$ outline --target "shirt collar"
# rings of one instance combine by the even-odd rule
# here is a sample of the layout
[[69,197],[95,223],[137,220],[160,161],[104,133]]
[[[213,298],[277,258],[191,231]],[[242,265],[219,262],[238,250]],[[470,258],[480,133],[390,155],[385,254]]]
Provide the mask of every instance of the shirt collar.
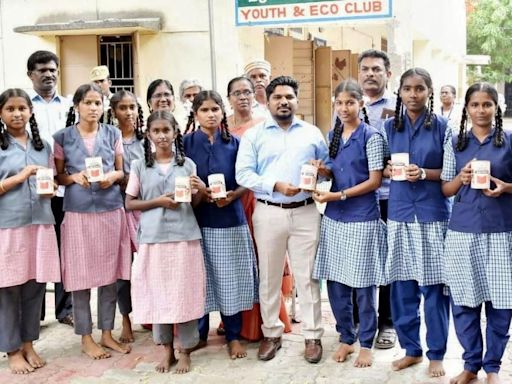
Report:
[[29,89],[28,93],[32,101],[35,101],[49,103],[55,103],[53,102],[61,103],[62,101],[62,96],[58,95],[57,91],[55,93],[50,101],[48,102],[40,95],[33,89]]
[[388,101],[393,99],[393,93],[387,89],[385,89],[385,91],[382,96],[378,99],[372,102],[367,98],[366,99],[366,104],[369,105],[373,105]]
[[[272,128],[280,128],[280,127],[276,121],[275,121],[271,116],[266,119],[264,123],[264,127],[265,129]],[[301,126],[302,125],[302,121],[295,116],[293,117],[292,123],[288,129],[290,130],[290,129]]]
[[485,138],[483,142],[480,142],[473,133],[473,131],[471,128],[468,133],[468,138],[470,138],[475,141],[478,145],[481,145],[489,143],[494,137],[496,131],[495,127],[492,127],[490,134]]

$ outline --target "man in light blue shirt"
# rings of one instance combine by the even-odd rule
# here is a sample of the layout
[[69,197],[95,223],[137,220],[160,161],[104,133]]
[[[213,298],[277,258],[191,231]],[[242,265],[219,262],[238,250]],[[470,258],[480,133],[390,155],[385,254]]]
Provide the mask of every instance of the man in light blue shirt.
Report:
[[[53,147],[53,134],[59,130],[65,127],[67,112],[71,105],[71,101],[57,94],[57,86],[59,59],[54,53],[47,51],[36,51],[28,58],[27,65],[27,74],[33,85],[33,89],[28,92],[33,104],[33,110],[38,126],[41,138],[49,143]],[[55,316],[59,322],[69,325],[73,325],[72,308],[72,304],[71,295],[64,291],[62,283],[55,283]],[[57,192],[57,196],[52,199],[52,209],[56,222],[55,228],[59,246],[60,248],[60,226],[63,219],[63,188]],[[41,316],[42,321],[45,317],[45,306],[43,301],[43,306]]]
[[271,115],[267,120],[246,132],[241,141],[236,164],[236,179],[239,184],[254,191],[257,202],[253,216],[254,236],[258,251],[260,279],[259,290],[264,339],[260,345],[258,356],[260,360],[271,360],[281,346],[281,338],[284,327],[279,318],[281,282],[287,251],[289,256],[294,275],[303,317],[302,329],[305,339],[305,359],[312,364],[321,360],[322,352],[321,337],[323,333],[321,322],[321,308],[319,282],[311,278],[319,237],[320,215],[309,192],[303,191],[298,187],[302,165],[309,163],[313,160],[321,160],[326,164],[330,164],[327,146],[318,128],[295,117],[295,113],[298,107],[298,84],[292,77],[280,76],[270,82],[266,90],[269,111]]

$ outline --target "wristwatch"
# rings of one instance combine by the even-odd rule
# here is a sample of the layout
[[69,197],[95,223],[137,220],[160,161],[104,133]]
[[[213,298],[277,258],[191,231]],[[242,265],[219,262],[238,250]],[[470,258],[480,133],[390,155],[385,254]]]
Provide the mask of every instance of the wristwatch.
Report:
[[340,193],[341,193],[340,200],[343,201],[347,199],[347,196],[344,190],[341,190]]
[[421,180],[425,180],[427,175],[426,176],[426,172],[424,168],[420,168],[420,174],[419,179]]

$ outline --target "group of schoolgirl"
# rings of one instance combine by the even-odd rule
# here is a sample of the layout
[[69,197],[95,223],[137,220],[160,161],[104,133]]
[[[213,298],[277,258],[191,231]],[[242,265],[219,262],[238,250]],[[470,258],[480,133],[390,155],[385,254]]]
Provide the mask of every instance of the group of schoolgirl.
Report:
[[[169,81],[157,80],[149,85],[147,100],[151,110],[146,129],[146,140],[142,140],[140,115],[135,96],[127,92],[116,95],[110,102],[120,129],[98,123],[102,110],[101,90],[90,83],[77,88],[66,128],[56,133],[54,155],[39,136],[29,97],[22,90],[6,90],[0,97],[0,114],[3,124],[0,131],[0,205],[2,209],[0,257],[7,273],[0,278],[0,307],[0,330],[0,349],[8,352],[10,368],[17,373],[27,373],[45,364],[31,346],[39,333],[39,307],[45,282],[63,280],[66,289],[73,293],[75,332],[82,336],[82,351],[96,359],[110,356],[103,346],[127,354],[129,347],[111,338],[118,295],[123,316],[123,341],[133,340],[129,316],[132,302],[134,322],[153,324],[153,339],[167,351],[157,370],[166,372],[175,361],[172,336],[176,333],[181,347],[177,372],[187,372],[190,366],[189,351],[207,338],[209,321],[203,314],[220,309],[232,358],[246,356],[239,340],[241,324],[240,311],[251,308],[257,293],[253,244],[239,198],[245,191],[236,184],[233,171],[239,141],[229,133],[221,97],[214,91],[203,91],[194,99],[191,123],[184,139],[171,112],[174,93]],[[355,289],[360,315],[359,338],[361,349],[354,365],[364,368],[372,364],[371,348],[376,330],[375,286],[391,281],[393,321],[406,356],[392,363],[397,371],[422,361],[418,308],[424,295],[430,375],[444,375],[442,363],[446,348],[450,299],[458,337],[464,349],[464,371],[452,381],[458,384],[470,382],[483,366],[490,382],[496,382],[512,315],[512,262],[510,258],[512,222],[512,145],[510,135],[504,132],[495,88],[480,82],[468,88],[459,134],[454,137],[443,118],[433,114],[433,87],[429,73],[416,67],[401,76],[395,118],[385,121],[385,132],[377,131],[359,118],[364,103],[361,88],[350,80],[339,85],[335,92],[336,125],[329,135],[330,165],[318,164],[319,173],[333,178],[331,191],[312,193],[317,202],[328,202],[323,220],[314,277],[325,280],[341,343],[334,359],[344,361],[353,352],[356,335],[352,318],[352,293]],[[60,267],[48,195],[36,195],[36,170],[55,167],[57,182],[66,186]],[[409,153],[409,164],[405,169],[405,181],[391,181],[387,230],[380,221],[375,192],[383,177],[393,174],[393,165],[383,159],[393,153]],[[471,160],[491,161],[492,189],[471,189]],[[174,181],[177,176],[190,176],[193,197],[190,205],[174,201]],[[227,195],[223,200],[212,200],[207,178],[212,173],[224,173]],[[100,344],[93,340],[89,291],[98,286],[98,327],[103,330]],[[86,158],[102,157],[103,181],[90,182],[85,168]],[[479,314],[483,303],[487,314],[486,352],[484,357]],[[455,196],[451,216],[446,197]],[[117,280],[131,280],[131,300],[126,282],[116,285]],[[133,249],[139,250],[131,266]],[[31,134],[24,128],[30,120]],[[126,196],[126,214],[121,188]],[[468,116],[473,127],[467,128]]]
[[[7,352],[10,371],[22,374],[32,372],[46,364],[31,345],[39,336],[39,315],[46,282],[62,280],[66,290],[73,293],[75,333],[82,336],[82,351],[94,360],[111,357],[107,349],[129,354],[133,335],[129,316],[132,310],[135,323],[152,324],[155,343],[165,345],[165,355],[156,370],[166,372],[174,362],[173,334],[179,337],[180,356],[175,372],[182,373],[189,371],[191,350],[207,340],[209,311],[220,311],[224,324],[230,357],[235,358],[246,357],[245,347],[240,343],[241,311],[250,310],[257,297],[257,275],[253,242],[239,197],[246,191],[236,184],[234,167],[239,140],[229,133],[224,106],[218,92],[202,91],[194,101],[189,134],[184,139],[172,113],[174,97],[172,85],[167,80],[155,80],[149,85],[147,100],[151,111],[144,136],[142,111],[134,95],[126,91],[117,92],[110,100],[111,109],[107,120],[117,126],[100,123],[103,110],[101,90],[94,84],[84,84],[75,91],[66,126],[54,135],[54,154],[46,142],[41,140],[29,96],[21,89],[9,89],[0,95],[0,206],[4,209],[0,219],[0,261],[4,272],[0,278],[0,350]],[[66,186],[60,262],[50,205],[53,194],[37,194],[39,169],[53,169],[58,184]],[[174,199],[175,177],[190,176],[193,198],[191,203],[177,203]],[[221,173],[225,176],[226,198],[213,200],[208,186],[208,174]],[[100,343],[93,340],[89,290],[98,287],[98,328],[102,330]],[[112,338],[117,301],[124,319],[120,342]],[[99,170],[90,168],[96,158],[100,158]],[[99,181],[93,181],[93,170],[102,175]],[[25,130],[28,122],[32,132]]]
[[[464,111],[458,134],[451,132],[446,119],[433,113],[433,87],[430,75],[423,68],[412,68],[401,75],[395,117],[385,121],[383,133],[368,124],[361,87],[351,80],[341,83],[335,90],[336,125],[328,135],[331,169],[320,163],[318,172],[333,178],[330,192],[313,192],[315,200],[327,204],[321,226],[321,236],[313,277],[327,280],[327,290],[341,344],[334,355],[336,361],[345,361],[354,350],[356,335],[352,314],[352,293],[357,301],[360,321],[358,335],[361,349],[354,363],[355,367],[367,367],[372,363],[371,350],[377,327],[375,291],[377,285],[390,283],[393,324],[406,355],[392,363],[392,370],[400,370],[421,362],[423,353],[419,335],[420,325],[419,306],[423,295],[430,375],[436,378],[445,374],[442,362],[446,351],[450,302],[458,338],[464,350],[464,370],[449,383],[465,384],[474,380],[483,367],[489,383],[497,383],[501,360],[509,338],[508,331],[512,316],[512,138],[502,127],[502,117],[496,89],[488,83],[477,83],[468,88],[465,96]],[[408,153],[403,181],[391,181],[387,227],[380,221],[375,191],[379,186],[382,176],[393,177],[399,167],[389,159],[390,155]],[[490,161],[490,188],[472,189],[471,182],[476,173],[471,168],[473,159]],[[482,305],[485,309],[487,320],[485,355],[480,325]],[[451,212],[448,198],[453,196],[454,200]]]

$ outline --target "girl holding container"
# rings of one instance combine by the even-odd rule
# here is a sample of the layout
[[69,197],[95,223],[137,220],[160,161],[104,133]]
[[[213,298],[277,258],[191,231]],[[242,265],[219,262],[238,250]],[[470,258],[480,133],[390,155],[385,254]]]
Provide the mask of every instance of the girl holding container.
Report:
[[[335,127],[329,134],[329,154],[332,161],[332,173],[327,171],[322,162],[315,162],[319,167],[319,173],[333,178],[331,192],[313,192],[313,198],[318,202],[327,204],[321,224],[320,239],[313,277],[319,279],[326,279],[329,299],[336,321],[336,328],[340,335],[340,345],[333,357],[336,362],[344,362],[354,351],[354,344],[356,340],[356,332],[353,321],[352,295],[354,291],[358,303],[360,324],[359,332],[360,350],[354,366],[362,368],[372,366],[372,356],[371,351],[377,329],[376,286],[384,283],[384,268],[386,253],[385,225],[380,220],[376,190],[380,187],[384,162],[384,139],[378,131],[369,125],[366,112],[363,106],[363,92],[359,85],[351,79],[339,84],[335,90],[335,107],[337,115]],[[359,118],[361,110],[366,118],[364,122]]]
[[[201,234],[190,202],[195,202],[200,195],[190,196],[191,186],[197,187],[196,166],[190,159],[184,156],[182,138],[175,118],[166,110],[151,112],[147,122],[147,136],[144,141],[145,157],[133,162],[126,191],[126,209],[142,211],[139,224],[138,235],[139,248],[132,267],[132,297],[134,323],[153,323],[153,338],[156,344],[164,346],[163,358],[156,368],[159,373],[168,372],[171,366],[176,362],[173,345],[173,324],[175,324],[181,348],[176,373],[187,373],[190,369],[190,350],[196,346],[199,340],[196,321],[204,315],[205,285],[203,257],[200,242]],[[177,202],[178,196],[176,186],[178,178],[187,179],[189,202]]]
[[[502,357],[509,339],[509,331],[512,315],[512,261],[511,257],[512,243],[512,134],[503,131],[502,113],[498,103],[498,94],[495,88],[487,83],[475,83],[466,92],[459,135],[454,140],[446,143],[443,168],[443,191],[446,196],[455,196],[452,213],[445,242],[445,258],[447,282],[450,288],[455,329],[459,340],[464,349],[463,359],[465,363],[463,372],[451,380],[451,384],[466,384],[475,380],[482,367],[487,374],[487,383],[500,383],[498,375]],[[487,320],[486,331],[486,351],[484,356],[481,324],[482,305],[484,306]],[[466,129],[468,115],[472,123],[471,130]]]
[[[240,141],[229,133],[225,111],[221,96],[216,91],[202,91],[194,98],[192,109],[199,128],[184,138],[185,153],[197,164],[197,172],[202,181],[210,187],[200,189],[205,199],[194,209],[202,234],[202,242],[205,259],[207,281],[206,314],[199,322],[199,329],[201,341],[206,344],[209,327],[209,312],[220,311],[224,325],[229,354],[232,359],[246,357],[245,347],[240,343],[240,335],[242,324],[242,311],[251,309],[257,297],[257,283],[256,262],[253,243],[240,198],[247,189],[237,185],[235,178],[235,163]],[[191,129],[191,123],[186,129]]]
[[451,140],[451,134],[447,127],[447,120],[433,113],[433,89],[431,77],[427,71],[421,68],[412,68],[402,74],[397,100],[395,117],[386,121],[384,125],[392,160],[383,175],[391,178],[388,213],[388,257],[386,263],[386,276],[391,285],[391,305],[393,322],[401,345],[406,351],[406,356],[393,362],[392,370],[400,370],[421,362],[423,353],[420,340],[420,325],[419,306],[423,294],[428,347],[427,356],[430,361],[428,372],[431,376],[437,377],[445,374],[442,362],[446,350],[449,315],[449,298],[444,293],[443,258],[443,244],[449,216],[448,201],[442,193],[440,177],[443,158],[443,145]]
[[[121,133],[117,128],[98,122],[103,112],[101,89],[95,84],[85,84],[77,88],[73,98],[73,104],[68,115],[68,126],[54,134],[55,165],[59,184],[66,186],[64,201],[65,216],[61,228],[62,237],[61,254],[62,276],[65,290],[72,292],[75,333],[82,336],[82,351],[94,359],[103,359],[111,356],[102,346],[122,353],[128,353],[131,348],[114,340],[111,332],[114,327],[114,323],[117,294],[116,283],[117,279],[130,280],[131,253],[129,237],[120,189],[118,184],[123,178],[123,151]],[[98,286],[98,327],[103,331],[100,344],[96,343],[92,337],[92,322],[90,304],[90,289]],[[78,113],[79,121],[74,125],[75,109]]]
[[[41,139],[36,121],[32,111],[32,103],[29,96],[22,89],[8,89],[0,95],[0,266],[0,351],[7,353],[8,365],[13,374],[26,374],[44,366],[45,362],[35,350],[32,343],[39,338],[40,324],[40,317],[46,282],[60,282],[60,269],[57,242],[54,226],[55,221],[52,213],[50,200],[53,196],[53,159],[51,147]],[[51,171],[47,186],[50,191],[41,191],[38,172]],[[28,123],[30,127],[30,134],[25,130]]]

